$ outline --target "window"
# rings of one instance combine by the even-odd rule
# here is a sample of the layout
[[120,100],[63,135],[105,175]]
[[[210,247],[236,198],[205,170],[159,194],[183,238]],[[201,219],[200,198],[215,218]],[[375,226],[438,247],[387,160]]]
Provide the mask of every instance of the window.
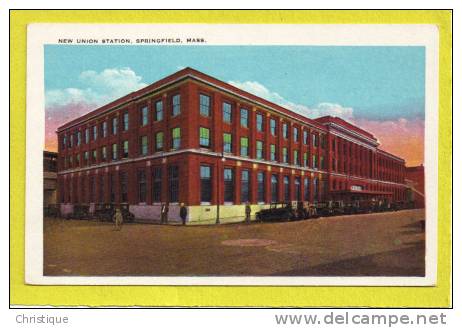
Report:
[[96,125],[94,126],[93,127],[93,140],[97,140],[98,134],[98,130]]
[[314,155],[312,157],[312,166],[315,170],[316,169],[318,168],[318,164],[317,157],[318,156]]
[[224,171],[224,201],[227,202],[234,202],[234,193],[235,189],[234,184],[234,170],[230,168],[225,168]]
[[250,201],[250,174],[249,170],[245,169],[241,171],[241,202],[244,203]]
[[274,119],[270,119],[270,130],[272,135],[275,136],[276,136],[276,120]]
[[320,167],[321,169],[325,169],[325,163],[324,156],[320,156]]
[[123,117],[123,129],[124,131],[128,131],[129,127],[129,116],[128,112],[124,112]]
[[263,130],[263,115],[259,113],[257,113],[256,116],[256,123],[257,131],[262,132]]
[[143,106],[140,110],[140,125],[142,126],[146,126],[148,123],[148,108],[147,106]]
[[85,151],[84,154],[84,164],[87,165],[88,165],[89,155],[88,151]]
[[156,150],[159,151],[163,149],[163,142],[164,136],[163,132],[157,132],[155,136],[156,144]]
[[99,193],[98,194],[99,202],[102,203],[104,202],[104,177],[103,175],[99,175],[98,178],[98,189]]
[[306,146],[308,143],[308,136],[309,134],[307,130],[304,130],[303,133],[303,142]]
[[263,159],[264,156],[263,151],[263,142],[261,141],[257,141],[256,144],[256,158],[259,159]]
[[231,153],[232,151],[232,134],[228,133],[224,133],[223,136],[223,151],[227,153]]
[[306,167],[308,166],[308,154],[306,151],[303,155],[303,166]]
[[261,171],[257,173],[257,201],[260,203],[264,203],[265,201],[265,176],[264,172],[261,172]]
[[293,138],[294,142],[298,142],[298,141],[299,135],[298,137],[299,129],[296,127],[294,127],[293,130]]
[[145,169],[138,170],[137,175],[138,175],[138,202],[141,203],[146,203],[146,174]]
[[115,178],[114,173],[110,173],[109,176],[109,182],[110,198],[110,202],[113,203],[115,202]]
[[117,144],[112,144],[112,160],[117,160],[118,156],[117,151]]
[[[94,203],[95,201],[95,195],[96,183],[95,178],[96,177],[92,176],[90,178],[90,203]],[[61,190],[63,190],[62,188]]]
[[179,198],[179,171],[178,166],[170,166],[168,170],[169,186],[169,202],[178,202]]
[[200,94],[200,114],[203,116],[210,116],[210,97],[206,95],[202,94]]
[[77,154],[76,157],[76,166],[79,166],[80,164],[80,154]]
[[107,122],[103,122],[101,126],[102,132],[102,136],[103,138],[107,136]]
[[95,149],[93,150],[92,151],[92,162],[95,163],[96,163],[97,159],[97,150]]
[[301,182],[300,177],[295,177],[294,181],[295,189],[295,200],[300,201],[301,199]]
[[288,127],[287,123],[283,123],[283,136],[286,140],[288,137]]
[[201,191],[201,202],[210,203],[212,198],[212,189],[211,170],[211,166],[201,165],[200,168]]
[[181,101],[180,96],[179,94],[172,96],[172,116],[176,116],[180,114],[181,110]]
[[318,147],[319,142],[318,137],[318,135],[317,134],[313,134],[312,137],[312,141],[313,147]]
[[105,147],[104,145],[101,149],[101,157],[103,161],[106,161],[107,157],[106,145]]
[[72,155],[70,156],[69,157],[69,167],[72,167],[73,165],[73,159]]
[[161,202],[162,184],[162,168],[160,167],[154,167],[152,173],[152,179],[153,181],[152,186],[153,190],[152,191],[152,201],[155,202]]
[[180,128],[173,128],[172,131],[172,148],[174,149],[178,149],[180,148],[181,140],[181,132]]
[[298,151],[296,150],[294,150],[293,154],[294,158],[293,156],[293,161],[294,165],[299,165],[299,160]]
[[199,131],[200,137],[200,146],[203,147],[210,147],[210,131],[208,128],[200,127]]
[[81,144],[81,133],[79,130],[77,133],[77,146],[80,146]]
[[276,161],[276,146],[273,144],[271,144],[270,147],[270,160],[272,161]]
[[65,149],[67,145],[67,137],[68,136],[64,135],[62,141],[62,148]]
[[290,201],[290,191],[289,178],[288,176],[284,176],[283,180],[284,184],[284,201]]
[[122,157],[124,158],[128,158],[129,154],[129,142],[128,140],[124,140],[123,143],[123,150]]
[[232,107],[230,103],[224,102],[222,106],[223,114],[223,121],[226,123],[231,123],[232,121]]
[[326,148],[326,136],[323,134],[320,135],[321,144],[321,148],[324,149]]
[[118,118],[116,117],[115,116],[112,120],[112,134],[115,135],[117,134],[118,126]]
[[313,197],[315,201],[318,201],[319,199],[319,193],[318,178],[314,178],[313,181]]
[[310,187],[309,178],[304,178],[304,199],[305,201],[309,201],[310,199]]
[[155,120],[157,121],[161,121],[163,118],[163,104],[162,100],[159,100],[155,102]]
[[90,133],[89,128],[86,128],[85,131],[85,143],[88,144],[90,139]]
[[273,203],[278,202],[278,176],[274,174],[271,177],[271,200]]
[[248,110],[243,108],[241,108],[240,113],[240,123],[242,127],[248,127]]
[[73,134],[71,134],[70,137],[70,147],[74,146],[73,145]]
[[141,136],[140,139],[140,155],[142,155],[144,156],[148,154],[148,140],[147,136]]
[[128,181],[127,177],[127,173],[122,171],[119,175],[120,193],[121,198],[120,199],[121,202],[124,203],[128,201],[128,185],[127,181]]
[[240,140],[240,155],[243,156],[247,156],[249,155],[248,144],[248,138],[246,137],[241,137]]
[[283,157],[282,159],[284,163],[288,163],[288,154],[287,147],[283,147],[282,150],[282,157]]

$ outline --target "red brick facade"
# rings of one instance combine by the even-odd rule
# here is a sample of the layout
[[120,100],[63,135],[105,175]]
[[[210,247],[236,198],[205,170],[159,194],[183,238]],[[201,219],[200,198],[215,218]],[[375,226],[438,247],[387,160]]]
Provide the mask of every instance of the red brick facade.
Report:
[[[404,160],[377,148],[379,144],[373,135],[339,118],[327,117],[312,120],[192,69],[186,68],[143,89],[130,94],[70,122],[58,128],[58,202],[65,204],[124,202],[149,205],[161,202],[184,202],[189,206],[206,204],[226,203],[242,204],[244,188],[241,179],[247,169],[249,178],[249,202],[253,204],[285,200],[284,178],[289,180],[289,200],[323,201],[333,199],[357,199],[363,197],[387,197],[394,201],[405,200]],[[209,193],[204,196],[211,201],[204,201],[201,188],[200,165],[210,167]],[[231,105],[231,123],[224,122],[224,103]],[[174,147],[175,128],[180,128],[179,147]],[[231,136],[231,149],[224,149],[225,133]],[[163,133],[162,149],[156,146],[159,131]],[[209,107],[204,99],[201,108],[201,95],[209,97]],[[147,122],[143,120],[143,107],[147,107]],[[156,113],[162,103],[162,120]],[[203,146],[200,146],[200,127],[203,131]],[[228,183],[223,182],[226,168],[227,179],[234,172]],[[112,146],[117,145],[114,161],[112,157]],[[125,156],[124,143],[128,142],[128,154]],[[128,129],[123,129],[128,115]],[[247,126],[245,126],[245,113],[247,109]],[[287,139],[283,136],[287,125]],[[275,155],[274,161],[271,154],[274,149]],[[287,164],[283,159],[287,152]],[[248,155],[244,153],[248,144]],[[277,190],[273,183],[277,179]],[[177,116],[172,114],[179,109]],[[257,182],[263,176],[263,182]],[[103,159],[104,146],[106,155]]]

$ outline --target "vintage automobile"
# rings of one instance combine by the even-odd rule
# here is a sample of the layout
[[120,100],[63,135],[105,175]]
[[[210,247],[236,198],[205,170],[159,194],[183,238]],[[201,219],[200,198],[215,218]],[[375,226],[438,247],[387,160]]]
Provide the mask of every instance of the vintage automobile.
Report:
[[59,208],[57,204],[49,204],[49,205],[44,207],[44,217],[54,217],[54,218],[58,217],[60,213],[59,212]]
[[[103,204],[95,204],[95,208],[94,217],[101,221],[105,221],[112,222],[115,220],[114,216],[115,210],[118,205],[113,203],[107,203]],[[120,206],[124,222],[133,222],[135,217],[129,210],[129,203],[121,203]]]
[[263,222],[276,221],[287,221],[295,219],[297,217],[296,212],[293,207],[291,203],[271,203],[269,208],[261,210],[256,213],[256,219]]
[[73,213],[69,216],[69,218],[74,219],[87,219],[90,217],[89,210],[89,205],[87,204],[75,204],[73,209]]

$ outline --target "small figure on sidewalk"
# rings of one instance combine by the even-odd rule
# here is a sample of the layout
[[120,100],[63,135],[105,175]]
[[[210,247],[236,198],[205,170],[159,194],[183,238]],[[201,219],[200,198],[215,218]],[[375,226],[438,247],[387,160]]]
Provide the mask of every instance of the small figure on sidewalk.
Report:
[[249,202],[247,200],[245,207],[245,221],[248,225],[251,221],[251,218],[250,220],[251,214],[251,207]]
[[169,207],[168,203],[164,203],[162,204],[161,213],[161,224],[166,224],[168,220],[168,215]]
[[123,216],[121,211],[119,207],[118,206],[115,210],[114,219],[115,217],[115,229],[119,231],[121,230],[123,222]]
[[187,213],[187,209],[184,203],[181,203],[180,206],[180,216],[182,221],[182,225],[185,225],[186,223]]

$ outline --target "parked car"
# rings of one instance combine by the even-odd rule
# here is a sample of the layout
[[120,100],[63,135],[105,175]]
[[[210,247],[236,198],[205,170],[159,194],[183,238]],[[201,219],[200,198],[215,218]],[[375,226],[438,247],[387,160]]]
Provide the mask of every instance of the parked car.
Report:
[[271,203],[270,208],[261,210],[256,213],[257,220],[265,222],[272,221],[287,221],[292,220],[296,218],[296,212],[293,208],[291,203]]

